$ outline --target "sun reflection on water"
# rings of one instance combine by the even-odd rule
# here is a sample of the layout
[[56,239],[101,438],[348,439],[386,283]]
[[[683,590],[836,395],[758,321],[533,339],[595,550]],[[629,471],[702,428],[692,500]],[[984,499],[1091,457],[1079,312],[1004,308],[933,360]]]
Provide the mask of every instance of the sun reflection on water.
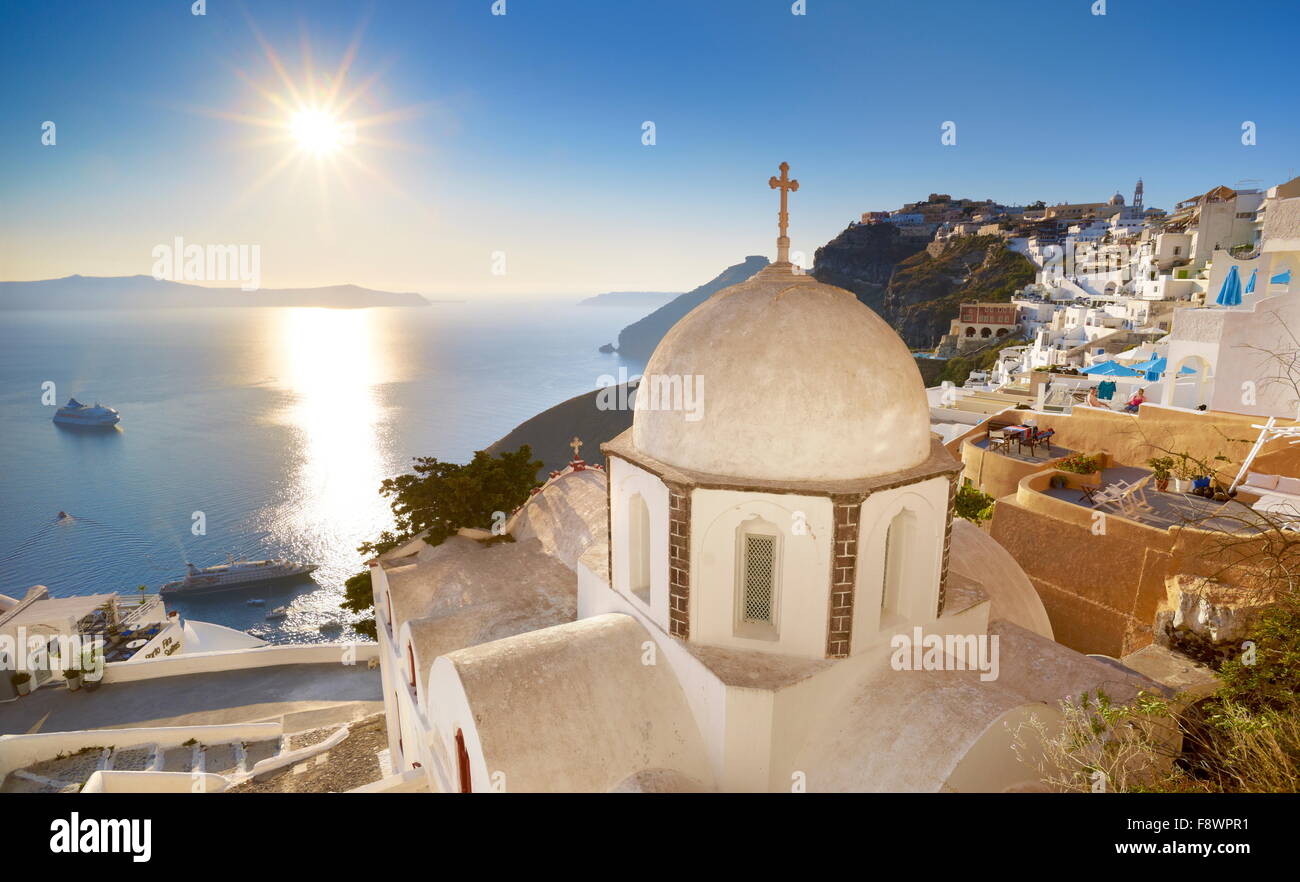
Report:
[[314,579],[326,590],[298,598],[291,607],[287,629],[310,628],[342,615],[338,609],[339,589],[343,580],[360,570],[363,562],[355,547],[391,526],[391,512],[377,490],[382,480],[395,471],[391,453],[389,415],[382,398],[383,385],[394,380],[392,360],[380,341],[375,315],[372,310],[284,309],[273,329],[277,384],[286,392],[286,405],[277,415],[290,430],[297,450],[288,457],[290,465],[283,494],[270,509],[266,526],[276,545],[300,559],[320,565]]

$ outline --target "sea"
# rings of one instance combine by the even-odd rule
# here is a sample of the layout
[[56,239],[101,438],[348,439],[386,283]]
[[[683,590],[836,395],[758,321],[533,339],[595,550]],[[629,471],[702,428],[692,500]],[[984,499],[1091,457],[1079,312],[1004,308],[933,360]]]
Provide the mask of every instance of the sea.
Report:
[[[638,374],[645,366],[597,351],[649,308],[579,306],[573,301],[486,302],[436,303],[426,308],[234,308],[139,311],[0,311],[0,593],[20,598],[32,585],[46,585],[54,596],[146,591],[183,576],[187,561],[201,567],[236,559],[286,557],[320,566],[309,581],[168,602],[185,617],[234,627],[275,643],[351,639],[350,615],[339,608],[344,580],[364,568],[357,546],[392,526],[391,509],[379,492],[382,479],[408,470],[417,455],[463,462],[541,410],[598,386],[602,375]],[[122,421],[114,430],[65,429],[51,417],[70,397],[119,409]],[[268,622],[266,612],[287,606],[287,619]],[[333,620],[345,623],[342,635],[328,628]]]

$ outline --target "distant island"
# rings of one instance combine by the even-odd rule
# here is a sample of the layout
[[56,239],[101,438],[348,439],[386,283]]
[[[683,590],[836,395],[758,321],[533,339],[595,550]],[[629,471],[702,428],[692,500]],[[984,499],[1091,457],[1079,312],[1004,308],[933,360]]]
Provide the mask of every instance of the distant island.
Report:
[[743,282],[768,264],[767,258],[762,256],[748,256],[743,262],[729,267],[712,280],[686,293],[674,297],[653,312],[625,328],[619,333],[617,347],[608,342],[599,348],[601,352],[618,352],[626,358],[645,362],[661,339],[676,322],[718,290]]
[[680,292],[606,292],[580,301],[578,306],[602,306],[658,308],[678,296]]
[[246,293],[237,287],[215,288],[155,279],[151,276],[103,277],[74,275],[58,279],[0,282],[0,309],[160,309],[220,307],[316,307],[340,308],[393,307],[422,307],[434,302],[464,302],[460,301],[432,301],[416,293],[400,293],[372,290],[349,284],[304,289],[262,289]]

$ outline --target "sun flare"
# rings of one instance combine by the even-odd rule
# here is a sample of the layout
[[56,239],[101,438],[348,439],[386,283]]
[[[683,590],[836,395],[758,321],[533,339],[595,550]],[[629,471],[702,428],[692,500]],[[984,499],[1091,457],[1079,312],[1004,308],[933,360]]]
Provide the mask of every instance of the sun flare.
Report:
[[294,113],[289,122],[290,131],[299,148],[305,151],[320,155],[334,152],[342,147],[355,142],[355,135],[349,123],[340,120],[328,111],[317,108],[305,108]]

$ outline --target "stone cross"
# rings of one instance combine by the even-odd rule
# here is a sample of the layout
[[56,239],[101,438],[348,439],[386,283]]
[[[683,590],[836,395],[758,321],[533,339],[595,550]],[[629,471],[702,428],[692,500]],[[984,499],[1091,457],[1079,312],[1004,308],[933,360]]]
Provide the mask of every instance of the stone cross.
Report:
[[783,161],[779,167],[781,174],[780,179],[773,175],[769,181],[769,187],[773,189],[780,189],[779,234],[778,241],[777,264],[789,264],[789,239],[787,234],[788,222],[788,206],[787,202],[788,192],[797,191],[799,187],[798,181],[788,177],[789,164]]
[[579,437],[575,436],[569,444],[569,445],[573,451],[574,460],[580,459],[580,450],[583,443]]

